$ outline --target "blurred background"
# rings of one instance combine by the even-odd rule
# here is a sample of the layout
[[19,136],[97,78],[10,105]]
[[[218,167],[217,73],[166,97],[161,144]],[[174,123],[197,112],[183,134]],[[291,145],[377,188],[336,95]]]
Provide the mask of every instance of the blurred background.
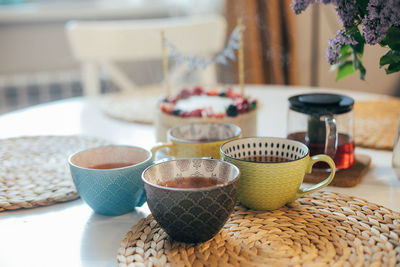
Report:
[[[227,23],[225,40],[236,25],[238,18],[242,18],[246,29],[244,33],[245,67],[245,83],[250,84],[283,84],[355,90],[396,96],[400,96],[399,74],[386,75],[383,69],[379,69],[379,57],[386,52],[381,47],[366,47],[363,60],[367,70],[366,81],[360,81],[358,73],[339,81],[335,82],[336,72],[330,72],[330,66],[325,59],[325,51],[328,39],[332,38],[340,27],[333,6],[316,5],[309,7],[307,11],[295,16],[290,7],[291,0],[250,0],[246,1],[230,0],[43,0],[0,0],[0,113],[50,101],[83,95],[81,63],[74,55],[65,31],[67,21],[103,21],[173,19],[177,17],[201,17],[213,14],[223,17]],[[138,86],[161,83],[163,79],[162,58],[132,62],[116,62]],[[217,66],[217,83],[237,84],[236,61],[228,66]],[[104,72],[101,76],[100,84],[102,93],[119,91],[118,87]],[[204,45],[210,40],[204,39]]]

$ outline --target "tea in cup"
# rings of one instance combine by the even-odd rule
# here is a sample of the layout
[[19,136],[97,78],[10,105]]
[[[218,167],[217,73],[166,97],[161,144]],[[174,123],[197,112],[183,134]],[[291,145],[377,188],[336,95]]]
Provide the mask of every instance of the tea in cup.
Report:
[[240,137],[242,132],[239,126],[233,124],[212,122],[201,122],[197,123],[188,123],[179,125],[168,130],[167,135],[168,143],[161,143],[152,148],[153,157],[158,150],[166,147],[169,148],[169,156],[177,158],[206,157],[210,157],[218,159],[220,158],[219,149],[222,144],[228,141],[236,139]]
[[143,172],[142,177],[147,198],[148,205],[155,219],[170,237],[178,241],[193,243],[202,242],[210,239],[219,232],[233,211],[236,202],[237,192],[237,185],[239,178],[239,169],[231,163],[213,159],[207,159],[193,158],[191,159],[179,159],[162,162],[149,167]]
[[84,150],[71,155],[68,160],[72,177],[78,193],[87,204],[96,212],[105,215],[111,216],[124,214],[135,209],[136,206],[142,206],[146,201],[141,174],[146,168],[152,164],[152,155],[150,151],[139,147],[131,146],[126,146],[110,145]]
[[[238,197],[240,202],[244,205],[255,210],[272,210],[277,209],[288,203],[294,202],[298,198],[327,186],[333,180],[335,173],[335,165],[333,160],[327,155],[317,155],[310,157],[308,147],[304,144],[300,142],[283,138],[261,137],[252,137],[250,138],[243,138],[228,142],[221,146],[221,159],[234,164],[240,169],[241,177],[239,182]],[[304,189],[300,189],[305,173],[311,173],[313,165],[318,162],[325,162],[331,167],[325,180],[309,188]]]

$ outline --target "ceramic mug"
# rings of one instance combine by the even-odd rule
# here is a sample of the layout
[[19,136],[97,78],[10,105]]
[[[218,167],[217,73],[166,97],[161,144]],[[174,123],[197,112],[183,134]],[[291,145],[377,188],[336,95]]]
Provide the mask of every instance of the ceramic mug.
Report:
[[[196,158],[192,159],[179,159],[163,162],[150,166],[143,172],[142,177],[147,197],[147,203],[155,219],[170,237],[178,241],[194,243],[203,242],[213,237],[223,226],[233,211],[237,197],[237,185],[240,173],[238,168],[232,164],[223,161],[212,159],[203,159]],[[198,179],[212,179],[207,185],[199,183]],[[188,187],[187,182],[194,182],[196,186]]]
[[[251,209],[260,210],[272,210],[277,209],[286,204],[294,201],[298,198],[327,186],[333,180],[335,173],[335,165],[333,160],[329,156],[321,154],[310,157],[308,147],[302,143],[297,141],[282,138],[262,137],[254,137],[250,138],[243,138],[225,143],[220,150],[222,160],[235,164],[240,169],[241,173],[238,196],[240,202]],[[323,181],[309,188],[304,189],[300,189],[305,173],[311,173],[313,165],[319,161],[326,162],[330,167],[329,172],[329,176]]]
[[207,157],[211,157],[216,159],[220,159],[219,149],[222,144],[228,141],[236,139],[240,137],[242,132],[239,126],[233,124],[210,122],[200,122],[196,123],[188,123],[179,125],[168,130],[167,135],[168,143],[159,143],[151,149],[154,157],[158,150],[166,147],[169,148],[169,156],[177,158]]
[[152,155],[150,151],[139,147],[129,146],[110,145],[84,150],[71,155],[68,160],[73,181],[78,193],[87,204],[96,212],[105,215],[113,216],[124,214],[133,210],[137,206],[142,206],[146,201],[143,184],[141,177],[142,171],[152,164]]

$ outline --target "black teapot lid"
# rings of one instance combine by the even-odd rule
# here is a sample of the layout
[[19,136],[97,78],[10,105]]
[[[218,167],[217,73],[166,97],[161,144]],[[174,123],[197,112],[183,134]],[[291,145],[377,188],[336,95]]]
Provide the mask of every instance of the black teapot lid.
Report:
[[289,98],[289,105],[290,109],[303,113],[314,115],[319,115],[317,116],[332,114],[340,114],[345,113],[351,111],[354,104],[354,99],[350,97],[343,95],[323,93],[312,93],[306,94],[296,95]]

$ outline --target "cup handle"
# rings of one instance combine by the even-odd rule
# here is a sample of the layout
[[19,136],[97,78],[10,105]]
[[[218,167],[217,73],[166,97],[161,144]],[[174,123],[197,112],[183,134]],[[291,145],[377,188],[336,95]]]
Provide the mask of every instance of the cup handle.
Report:
[[326,179],[315,185],[311,187],[303,189],[298,189],[298,191],[294,200],[293,201],[307,194],[311,193],[320,189],[327,186],[333,179],[335,175],[336,169],[335,164],[331,157],[321,154],[319,155],[312,156],[308,164],[306,171],[306,173],[311,173],[312,171],[312,167],[315,163],[320,162],[325,162],[330,166],[330,170],[331,170],[330,174]]
[[325,122],[326,132],[325,143],[325,147],[324,154],[328,155],[333,158],[334,158],[336,153],[338,140],[338,134],[336,125],[336,121],[334,117],[330,115],[327,115],[323,117],[323,118]]
[[170,149],[171,150],[173,146],[173,144],[169,143],[158,143],[153,147],[151,149],[153,162],[155,160],[155,156],[157,151],[161,149],[166,147]]

